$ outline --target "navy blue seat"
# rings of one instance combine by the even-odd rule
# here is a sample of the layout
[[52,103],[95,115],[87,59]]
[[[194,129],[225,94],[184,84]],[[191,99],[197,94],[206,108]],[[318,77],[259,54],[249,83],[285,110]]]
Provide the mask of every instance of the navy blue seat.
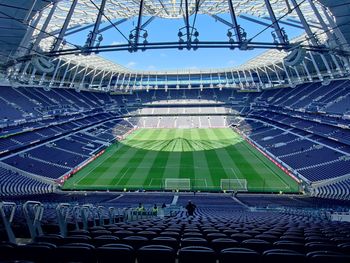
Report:
[[138,263],[174,263],[175,261],[176,255],[176,251],[172,248],[167,246],[161,245],[147,245],[149,246],[144,246],[140,248],[137,252],[137,259]]
[[195,262],[208,263],[216,263],[216,254],[214,250],[210,248],[206,247],[198,246],[187,246],[189,247],[184,247],[179,250],[179,263],[191,263]]

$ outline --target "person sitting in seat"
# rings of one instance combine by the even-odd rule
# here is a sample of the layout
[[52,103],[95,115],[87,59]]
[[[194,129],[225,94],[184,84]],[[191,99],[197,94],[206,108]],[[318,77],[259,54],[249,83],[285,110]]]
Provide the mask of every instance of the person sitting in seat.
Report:
[[154,204],[154,207],[152,209],[152,213],[153,215],[157,215],[158,213],[158,208],[156,204]]
[[139,203],[139,205],[136,210],[138,210],[136,211],[140,214],[144,212],[145,211],[144,207],[142,203]]

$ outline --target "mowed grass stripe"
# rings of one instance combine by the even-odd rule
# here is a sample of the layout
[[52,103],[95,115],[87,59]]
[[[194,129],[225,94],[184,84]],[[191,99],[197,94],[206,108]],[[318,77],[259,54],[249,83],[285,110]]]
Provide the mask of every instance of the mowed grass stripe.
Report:
[[[237,154],[231,149],[233,148],[221,148],[215,150],[218,156],[220,156],[220,160],[222,167],[224,167],[227,177],[227,179],[245,179],[245,177],[242,173],[241,169],[238,166],[236,162],[238,158],[232,158],[232,156],[233,155]],[[213,138],[214,136],[217,140],[226,136],[227,130],[218,129],[214,129],[212,130],[213,134]],[[232,154],[231,156],[230,153]]]
[[[100,179],[104,181],[105,179],[105,173],[111,168],[110,163],[115,163],[116,161],[116,154],[119,155],[123,155],[123,154],[128,152],[129,151],[129,147],[127,147],[121,144],[116,143],[111,146],[106,150],[110,152],[104,154],[95,161],[89,164],[88,167],[84,168],[82,171],[84,178],[77,183],[78,186],[83,185],[89,185],[98,184]],[[91,168],[89,167],[93,168],[91,170],[87,170],[87,168]]]
[[[266,186],[264,187],[269,187],[271,190],[276,191],[280,190],[284,188],[284,191],[296,191],[298,190],[298,186],[296,182],[268,159],[255,149],[249,144],[245,142],[244,146],[247,147],[248,151],[258,159],[260,160],[266,170],[266,173],[263,173],[264,178]],[[269,174],[271,175],[269,180]]]
[[[114,177],[110,183],[110,185],[113,185],[121,187],[130,188],[128,187],[134,188],[138,188],[143,186],[143,184],[142,183],[138,184],[137,182],[139,179],[140,183],[142,179],[141,177],[142,173],[138,175],[138,174],[134,172],[136,171],[138,167],[147,154],[152,153],[152,152],[145,150],[141,148],[130,148],[131,149],[136,149],[136,152],[132,151],[132,155],[129,155],[128,160],[124,162],[123,161],[124,165],[119,171],[118,176]],[[148,130],[146,137],[146,138],[151,139],[157,131],[158,130],[151,130],[153,131]],[[129,185],[129,181],[133,176],[136,176],[136,178],[134,177],[133,181]],[[143,174],[143,176],[147,176],[147,174]],[[135,137],[132,139],[135,139],[136,135]]]
[[[208,190],[215,188],[214,184],[213,183],[207,160],[204,151],[197,151],[193,152],[193,156],[194,174],[195,183],[199,188],[201,180],[205,182],[201,182],[206,186],[204,187],[208,187]],[[203,130],[195,129],[193,131],[193,137],[197,140],[201,138],[201,133],[203,133]]]
[[188,130],[182,130],[181,138],[184,138],[184,140],[179,140],[178,142],[182,144],[180,148],[182,148],[181,158],[180,161],[180,165],[179,178],[193,178],[194,172],[193,150],[193,147],[191,143],[192,135],[192,133]]
[[[142,160],[138,164],[126,184],[130,187],[140,187],[147,186],[146,182],[148,178],[152,176],[151,169],[159,165],[159,162],[157,162],[157,157],[159,153],[158,151],[147,151],[146,155],[144,155]],[[148,134],[148,138],[152,140],[163,137],[166,138],[166,134],[163,132],[158,131],[160,130],[153,130],[152,132]]]
[[[217,189],[221,188],[220,187],[220,179],[225,178],[227,178],[227,175],[224,169],[221,164],[220,159],[220,158],[217,154],[216,150],[207,150],[209,151],[204,151],[204,153],[211,177],[211,180],[216,187],[217,185]],[[201,134],[202,139],[209,141],[211,140],[212,131],[209,128],[208,130],[204,130]]]

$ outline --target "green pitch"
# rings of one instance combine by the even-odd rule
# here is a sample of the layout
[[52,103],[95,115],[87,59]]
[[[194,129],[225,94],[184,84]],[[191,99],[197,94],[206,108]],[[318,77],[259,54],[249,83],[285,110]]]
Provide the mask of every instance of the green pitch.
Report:
[[220,179],[247,179],[248,190],[252,192],[298,192],[298,184],[230,128],[220,129],[140,129],[135,131],[124,140],[116,143],[109,147],[104,154],[66,181],[62,189],[69,190],[132,190],[136,189],[155,190],[163,190],[165,178],[190,178],[192,190],[211,191],[220,191]]

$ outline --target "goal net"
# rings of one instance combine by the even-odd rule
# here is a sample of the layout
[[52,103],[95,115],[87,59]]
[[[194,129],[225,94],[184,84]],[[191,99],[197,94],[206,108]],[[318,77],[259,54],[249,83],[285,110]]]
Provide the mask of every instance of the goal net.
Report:
[[220,186],[222,191],[226,191],[241,192],[246,192],[248,191],[247,184],[247,180],[245,179],[221,179],[220,182]]
[[166,180],[165,178],[164,186],[165,190],[191,190],[191,183],[189,178],[167,178]]

